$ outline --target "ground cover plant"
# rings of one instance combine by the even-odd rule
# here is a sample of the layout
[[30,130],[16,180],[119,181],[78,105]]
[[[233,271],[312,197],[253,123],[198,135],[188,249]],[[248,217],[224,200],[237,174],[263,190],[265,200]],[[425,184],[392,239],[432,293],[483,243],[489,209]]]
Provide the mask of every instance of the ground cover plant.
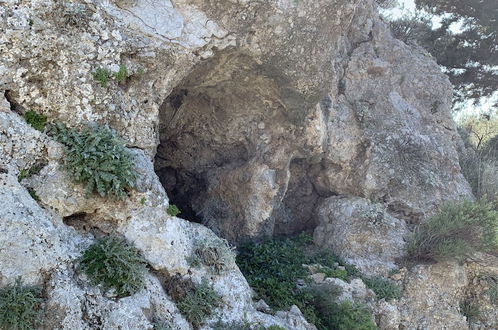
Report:
[[0,290],[0,328],[4,330],[29,330],[34,329],[39,325],[42,317],[41,312],[41,306],[43,301],[42,296],[42,291],[41,287],[35,286],[24,286],[20,277],[15,282],[15,283]]
[[27,123],[33,127],[35,129],[39,131],[44,131],[45,127],[47,123],[47,117],[34,111],[30,110],[25,113],[24,112],[24,117]]
[[[312,284],[309,276],[310,272],[302,264],[318,264],[345,279],[349,280],[360,275],[359,271],[354,267],[343,262],[336,256],[330,253],[311,249],[312,241],[310,235],[301,235],[293,239],[275,239],[260,243],[246,245],[241,247],[237,256],[237,264],[256,293],[256,299],[263,299],[275,310],[285,310],[294,305],[298,306],[308,321],[314,324],[319,330],[350,329],[375,329],[375,325],[371,319],[370,312],[362,306],[335,303],[335,299],[341,290],[330,286],[317,286]],[[296,283],[301,282],[305,283],[306,288],[302,289],[296,288]]]
[[173,204],[170,204],[167,209],[167,214],[171,216],[176,216],[181,213],[181,212],[177,206]]
[[109,236],[98,240],[86,250],[80,260],[79,266],[79,270],[86,274],[92,285],[100,285],[105,290],[113,290],[115,295],[119,297],[123,297],[133,295],[144,287],[144,278],[147,271],[145,263],[138,250],[132,246],[123,239],[112,236]]
[[393,281],[389,279],[381,277],[362,277],[363,282],[371,289],[374,291],[378,299],[386,299],[384,300],[399,299],[401,296],[401,290],[399,286]]

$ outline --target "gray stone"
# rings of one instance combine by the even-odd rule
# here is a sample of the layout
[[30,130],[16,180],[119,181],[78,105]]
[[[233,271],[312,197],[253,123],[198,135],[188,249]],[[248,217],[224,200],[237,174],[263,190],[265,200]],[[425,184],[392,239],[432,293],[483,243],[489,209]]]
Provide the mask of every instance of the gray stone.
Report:
[[356,266],[364,273],[370,275],[387,275],[390,270],[397,269],[396,260],[403,257],[404,245],[408,230],[404,220],[397,219],[390,215],[382,204],[371,204],[365,199],[354,197],[331,197],[322,201],[317,207],[318,225],[314,232],[314,241],[318,246],[328,249],[339,256],[347,262]]

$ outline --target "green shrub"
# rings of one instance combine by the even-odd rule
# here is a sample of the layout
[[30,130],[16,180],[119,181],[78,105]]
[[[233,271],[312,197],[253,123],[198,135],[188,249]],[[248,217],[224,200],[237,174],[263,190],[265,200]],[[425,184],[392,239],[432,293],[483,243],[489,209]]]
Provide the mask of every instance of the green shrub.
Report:
[[220,307],[222,303],[222,299],[211,286],[210,287],[205,279],[200,284],[187,291],[185,295],[178,300],[177,306],[181,313],[185,316],[186,320],[192,324],[195,328],[199,328],[207,317],[211,316],[213,313],[215,308]]
[[103,87],[107,87],[109,81],[111,76],[111,74],[108,70],[101,68],[97,68],[92,74],[93,78]]
[[37,286],[24,286],[21,279],[19,277],[15,283],[0,290],[0,328],[6,330],[22,330],[35,329],[39,325],[42,318],[41,312],[42,298],[42,289]]
[[173,204],[170,204],[167,209],[167,214],[171,216],[176,216],[181,213],[181,212],[177,206]]
[[45,115],[39,114],[37,112],[30,110],[31,111],[27,111],[24,115],[25,121],[35,129],[39,131],[43,131],[44,130],[47,123],[47,118]]
[[451,259],[462,260],[467,256],[477,250],[487,252],[491,252],[497,248],[498,244],[498,214],[487,201],[482,200],[478,202],[466,201],[443,206],[442,211],[427,222],[420,225],[415,231],[412,238],[407,244],[407,254],[409,259],[427,261],[441,261]]
[[133,167],[133,156],[124,146],[124,142],[119,138],[113,130],[103,127],[87,127],[80,131],[65,126],[61,123],[52,126],[50,132],[55,138],[58,141],[65,145],[66,149],[65,167],[71,175],[71,178],[77,182],[84,184],[88,194],[96,192],[102,197],[112,194],[122,198],[126,195],[125,190],[134,187],[135,173]]
[[145,263],[138,250],[122,239],[112,236],[97,240],[97,242],[92,245],[84,252],[79,265],[79,269],[87,275],[92,285],[101,285],[105,291],[113,289],[115,294],[119,297],[123,297],[132,295],[140,290],[144,287],[144,276],[147,270]]
[[333,330],[371,330],[378,329],[372,319],[371,313],[365,306],[359,305],[353,305],[351,302],[347,301],[336,305],[328,312],[323,312],[326,326],[324,329]]
[[374,277],[370,278],[366,277],[363,277],[362,280],[368,287],[374,291],[378,299],[383,299],[388,300],[395,299],[399,299],[401,295],[401,290],[399,286],[393,281],[385,278],[379,277]]
[[272,325],[268,327],[267,330],[286,330],[285,328],[277,325]]
[[466,299],[461,302],[460,303],[460,313],[464,316],[466,317],[468,322],[472,322],[476,320],[480,315],[480,311],[478,306],[469,300]]
[[193,255],[188,258],[191,266],[196,267],[202,264],[212,268],[215,272],[219,274],[235,262],[235,254],[232,248],[226,240],[217,238],[208,241],[196,242],[194,248]]
[[121,83],[125,81],[128,77],[128,71],[126,66],[124,65],[120,65],[119,70],[118,72],[113,73],[113,76],[115,80],[119,83]]

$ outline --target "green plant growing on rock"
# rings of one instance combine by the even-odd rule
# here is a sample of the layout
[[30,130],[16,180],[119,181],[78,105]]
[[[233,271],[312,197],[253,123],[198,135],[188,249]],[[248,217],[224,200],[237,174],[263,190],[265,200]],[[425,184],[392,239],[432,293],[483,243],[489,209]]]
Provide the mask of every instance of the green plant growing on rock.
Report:
[[124,143],[116,134],[115,131],[105,127],[87,127],[80,131],[73,128],[69,128],[59,123],[51,127],[50,132],[54,138],[65,146],[66,152],[66,157],[64,161],[65,167],[70,174],[73,180],[84,185],[88,194],[96,192],[103,197],[110,195],[114,195],[122,198],[126,196],[126,190],[134,187],[136,177],[134,169],[132,154],[125,148]]
[[125,81],[128,77],[128,71],[126,66],[121,64],[119,67],[119,69],[117,72],[113,73],[113,76],[116,81],[116,82],[121,83]]
[[322,284],[320,285],[312,286],[308,291],[310,294],[309,304],[314,307],[315,312],[319,322],[315,324],[319,330],[347,330],[351,329],[364,330],[377,329],[372,320],[371,312],[365,306],[354,304],[348,301],[340,303],[337,302],[337,298],[341,293],[341,288],[333,285]]
[[[360,275],[359,271],[354,267],[343,262],[336,256],[331,253],[322,250],[314,251],[311,238],[307,235],[301,235],[293,239],[276,239],[256,244],[249,244],[241,247],[237,256],[237,264],[256,294],[256,299],[263,299],[273,308],[277,310],[285,310],[294,305],[298,306],[303,313],[308,322],[314,323],[319,330],[332,329],[337,329],[337,327],[330,328],[329,318],[333,308],[340,311],[341,306],[333,302],[338,294],[334,287],[326,286],[313,287],[310,280],[310,273],[302,264],[308,264],[319,265],[319,271],[325,269],[338,275],[346,280]],[[303,282],[308,289],[296,289],[297,282]],[[361,324],[362,320],[359,316],[352,321],[344,318],[344,321],[352,322],[357,319]],[[356,306],[352,309],[356,312]]]
[[167,209],[167,214],[171,216],[176,216],[181,213],[181,212],[177,206],[173,204],[170,204]]
[[27,169],[22,169],[19,173],[18,177],[18,181],[20,182],[24,179],[31,177],[33,175],[37,174],[41,171],[42,167],[41,165],[37,164],[34,165]]
[[97,81],[101,86],[102,87],[106,88],[108,84],[111,77],[111,72],[108,71],[108,70],[101,68],[97,68],[96,70],[92,72],[92,75],[95,81]]
[[478,306],[471,301],[467,299],[461,301],[459,306],[460,308],[460,312],[462,315],[466,317],[468,322],[473,322],[477,319],[478,319],[480,315],[480,311]]
[[202,325],[205,319],[213,314],[214,310],[222,305],[222,297],[208,284],[206,280],[204,280],[198,285],[189,289],[184,296],[179,299],[177,306],[180,311],[191,324],[197,329]]
[[366,284],[368,288],[372,289],[375,293],[378,299],[384,299],[388,301],[394,299],[399,299],[401,296],[401,290],[399,286],[392,280],[381,277],[363,277],[362,280]]
[[309,272],[301,265],[306,264],[308,260],[304,252],[303,244],[295,240],[287,239],[280,240],[276,239],[257,244],[251,244],[240,247],[237,257],[237,263],[239,267],[251,286],[255,291],[258,299],[263,299],[273,308],[280,310],[286,309],[295,304],[300,308],[304,308],[306,304],[295,291],[296,281],[309,278]]
[[476,202],[466,201],[455,203],[445,205],[439,213],[427,222],[420,225],[415,231],[412,238],[407,244],[407,255],[409,259],[421,261],[442,261],[452,259],[461,261],[476,251],[491,252],[496,251],[498,244],[498,212],[494,209],[490,203],[484,200]]
[[105,291],[113,289],[118,298],[133,295],[144,287],[144,277],[147,271],[144,259],[140,255],[139,251],[124,240],[116,237],[111,236],[98,240],[85,251],[79,262],[79,270],[86,274],[92,285],[101,285]]
[[37,286],[24,286],[20,277],[15,282],[15,283],[0,290],[0,328],[4,330],[27,330],[36,329],[42,319],[41,308],[43,302],[42,295],[42,288]]
[[24,117],[27,123],[35,129],[39,131],[43,132],[47,123],[47,116],[38,113],[34,111],[30,110],[31,111],[27,111],[24,115]]
[[203,264],[211,268],[218,274],[227,269],[235,262],[235,254],[233,249],[225,239],[212,239],[207,241],[197,242],[195,243],[193,253],[189,260],[191,266],[195,267]]
[[355,305],[348,301],[335,305],[328,313],[324,313],[325,323],[328,327],[324,329],[335,330],[374,330],[378,328],[373,321],[371,312],[364,305]]
[[29,187],[27,188],[28,192],[33,199],[38,202],[40,201],[40,199],[36,192],[33,188]]

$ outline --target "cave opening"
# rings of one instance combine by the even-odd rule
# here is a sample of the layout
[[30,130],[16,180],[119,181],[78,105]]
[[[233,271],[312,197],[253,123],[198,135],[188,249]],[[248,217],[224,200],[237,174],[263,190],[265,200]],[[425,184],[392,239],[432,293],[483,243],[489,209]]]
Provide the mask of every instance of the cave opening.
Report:
[[190,221],[204,224],[216,233],[234,243],[263,239],[276,235],[291,235],[314,227],[311,214],[319,195],[307,175],[310,165],[306,161],[306,156],[300,158],[296,156],[304,153],[295,147],[302,146],[302,126],[304,122],[291,114],[284,95],[292,95],[291,102],[298,102],[295,94],[269,76],[251,57],[238,53],[228,53],[219,55],[198,65],[169,95],[162,103],[159,113],[159,133],[160,141],[155,158],[155,170],[170,199],[181,211],[179,216]]

